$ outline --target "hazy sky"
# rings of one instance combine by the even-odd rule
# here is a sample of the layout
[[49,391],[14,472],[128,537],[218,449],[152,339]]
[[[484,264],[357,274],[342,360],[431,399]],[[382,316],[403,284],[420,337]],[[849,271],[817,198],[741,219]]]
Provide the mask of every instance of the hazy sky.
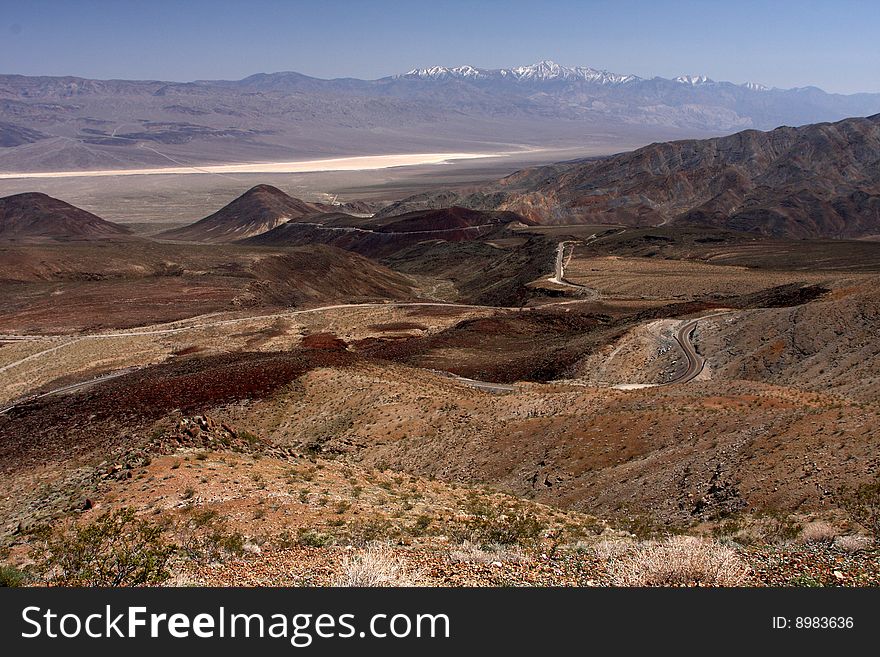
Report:
[[0,73],[170,80],[237,79],[253,73],[293,70],[313,76],[375,78],[433,64],[496,67],[522,65],[548,58],[566,65],[586,65],[646,77],[704,73],[715,79],[737,82],[753,81],[780,87],[815,85],[832,92],[880,91],[880,0],[677,1],[575,0],[549,2],[433,0],[429,2],[310,0],[196,0],[106,1],[0,0]]

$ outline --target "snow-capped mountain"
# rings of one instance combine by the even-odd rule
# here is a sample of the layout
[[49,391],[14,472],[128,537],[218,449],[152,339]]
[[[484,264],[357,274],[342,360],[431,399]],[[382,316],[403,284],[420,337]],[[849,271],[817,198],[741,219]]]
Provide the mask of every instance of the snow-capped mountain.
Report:
[[[704,75],[641,78],[583,66],[567,67],[548,60],[531,65],[496,69],[436,66],[371,80],[316,78],[292,71],[256,74],[240,80],[204,80],[188,83],[0,75],[0,171],[57,170],[76,160],[82,168],[109,168],[127,157],[132,166],[144,166],[143,140],[155,140],[173,155],[197,162],[211,162],[221,138],[226,152],[244,161],[283,161],[307,145],[310,153],[339,154],[354,145],[367,153],[389,150],[435,152],[486,148],[487,143],[543,146],[577,143],[583,138],[620,145],[731,133],[747,128],[769,130],[781,125],[796,126],[880,113],[880,94],[828,94],[817,88],[783,89],[713,80]],[[122,124],[137,115],[143,127],[112,135],[95,126]],[[236,116],[247,117],[248,130],[231,125]]]
[[[413,69],[404,74],[392,77],[397,80],[432,80],[441,81],[457,79],[474,82],[517,82],[524,83],[561,82],[584,82],[607,86],[617,86],[648,81],[638,76],[629,74],[620,74],[584,66],[568,67],[549,60],[543,60],[535,64],[510,68],[489,69],[479,68],[467,65],[455,67],[437,66]],[[672,82],[691,87],[711,86],[719,83],[705,75],[687,75],[678,76],[670,80],[658,77],[653,80]],[[737,86],[750,91],[767,91],[769,87],[753,82],[748,82]]]
[[544,60],[532,65],[497,69],[482,69],[469,66],[452,67],[436,66],[412,70],[397,78],[441,80],[455,79],[476,80],[488,80],[528,82],[569,81],[583,81],[606,85],[618,85],[640,80],[637,76],[617,74],[588,67],[566,67],[550,60]]

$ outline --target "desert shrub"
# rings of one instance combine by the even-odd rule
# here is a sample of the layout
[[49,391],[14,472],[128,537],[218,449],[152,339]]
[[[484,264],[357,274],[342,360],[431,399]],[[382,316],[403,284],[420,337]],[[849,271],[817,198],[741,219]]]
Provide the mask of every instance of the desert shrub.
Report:
[[340,572],[333,578],[333,585],[343,587],[407,587],[416,585],[417,578],[387,546],[379,544],[371,544],[354,554],[345,556],[341,563]]
[[598,558],[605,561],[618,558],[625,554],[632,552],[638,544],[630,540],[618,539],[620,540],[602,540],[588,546],[584,546],[583,551],[593,554]]
[[416,518],[409,532],[414,536],[423,536],[432,522],[432,517],[426,514],[421,514]]
[[749,570],[733,549],[720,545],[713,540],[684,536],[675,536],[659,542],[655,541],[644,542],[619,558],[612,558],[609,563],[609,573],[613,586],[739,586],[746,583]]
[[89,525],[73,525],[65,529],[57,529],[49,534],[43,547],[34,553],[37,571],[48,583],[65,586],[105,586],[116,587],[160,584],[169,577],[167,565],[176,548],[165,540],[165,527],[137,517],[131,507],[105,513]]
[[642,540],[652,539],[668,535],[670,532],[670,527],[649,515],[643,514],[628,514],[616,518],[616,526]]
[[14,566],[8,565],[0,565],[0,587],[19,587],[24,585],[27,581],[28,577],[26,573]]
[[790,514],[780,511],[770,509],[755,515],[745,515],[729,517],[722,522],[713,529],[713,536],[720,540],[732,541],[742,544],[765,544],[782,545],[790,543],[799,538],[803,527]]
[[837,535],[836,529],[829,523],[822,521],[814,521],[805,525],[801,531],[800,536],[800,541],[807,544],[812,543],[831,543]]
[[348,529],[348,538],[353,544],[364,545],[374,542],[392,540],[398,538],[401,534],[400,530],[392,521],[382,518],[371,518],[373,519],[364,520],[357,522],[352,522]]
[[227,556],[239,556],[244,554],[245,538],[240,532],[230,530],[227,524],[214,509],[189,508],[178,521],[171,526],[177,538],[181,553],[191,559],[208,562],[220,561]]
[[788,514],[782,511],[767,510],[756,519],[754,530],[759,540],[767,543],[780,544],[788,543],[796,539],[801,530],[800,524]]
[[843,491],[842,498],[842,506],[846,510],[852,521],[861,526],[871,534],[876,541],[880,539],[880,478],[877,478],[874,482],[862,485],[852,490],[848,489]]
[[546,527],[535,514],[518,507],[506,508],[482,502],[472,498],[468,505],[469,517],[460,531],[454,532],[461,541],[469,541],[484,545],[531,545],[538,541],[545,532]]
[[789,586],[801,588],[820,588],[825,585],[818,579],[809,575],[801,574],[788,580],[787,585]]
[[333,542],[333,538],[326,534],[312,530],[305,530],[300,532],[298,539],[298,544],[302,546],[311,547],[324,547],[331,544]]

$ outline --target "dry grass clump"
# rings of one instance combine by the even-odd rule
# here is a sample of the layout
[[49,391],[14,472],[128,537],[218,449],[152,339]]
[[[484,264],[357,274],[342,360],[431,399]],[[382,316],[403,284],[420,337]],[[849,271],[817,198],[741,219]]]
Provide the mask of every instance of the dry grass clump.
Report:
[[804,525],[799,538],[801,542],[806,544],[813,543],[829,543],[833,541],[839,532],[830,524],[824,521],[815,521]]
[[525,561],[529,558],[519,546],[495,545],[482,546],[466,541],[450,553],[450,560],[455,563],[474,563],[489,564],[497,562],[506,563],[520,563]]
[[844,535],[835,537],[833,544],[835,548],[847,552],[853,553],[866,550],[871,547],[873,542],[870,536],[856,534]]
[[632,587],[645,586],[718,586],[727,587],[745,585],[750,570],[740,559],[734,550],[709,539],[681,536],[675,536],[659,542],[651,541],[642,543],[630,552],[618,558],[611,558],[608,569],[612,585]]
[[605,561],[612,560],[632,552],[637,544],[629,539],[612,540],[604,539],[583,548],[579,543],[576,547],[593,554],[598,558]]
[[333,579],[333,586],[342,587],[409,587],[416,586],[418,578],[415,573],[410,572],[400,558],[392,552],[388,545],[378,544],[371,544],[354,554],[345,556],[341,564],[341,570]]

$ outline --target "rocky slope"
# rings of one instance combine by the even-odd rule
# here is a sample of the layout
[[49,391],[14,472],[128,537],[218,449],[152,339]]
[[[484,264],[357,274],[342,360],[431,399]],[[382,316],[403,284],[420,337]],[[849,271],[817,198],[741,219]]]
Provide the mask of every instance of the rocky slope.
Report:
[[[880,234],[880,114],[867,118],[856,118],[795,128],[783,127],[767,132],[749,130],[720,138],[659,143],[606,159],[566,163],[523,170],[468,196],[445,194],[444,200],[471,207],[512,210],[543,223],[590,223],[635,226],[663,226],[669,224],[707,225],[768,235],[794,237],[856,237]],[[432,207],[439,199],[426,195],[405,200],[384,210],[385,214],[421,206]]]

